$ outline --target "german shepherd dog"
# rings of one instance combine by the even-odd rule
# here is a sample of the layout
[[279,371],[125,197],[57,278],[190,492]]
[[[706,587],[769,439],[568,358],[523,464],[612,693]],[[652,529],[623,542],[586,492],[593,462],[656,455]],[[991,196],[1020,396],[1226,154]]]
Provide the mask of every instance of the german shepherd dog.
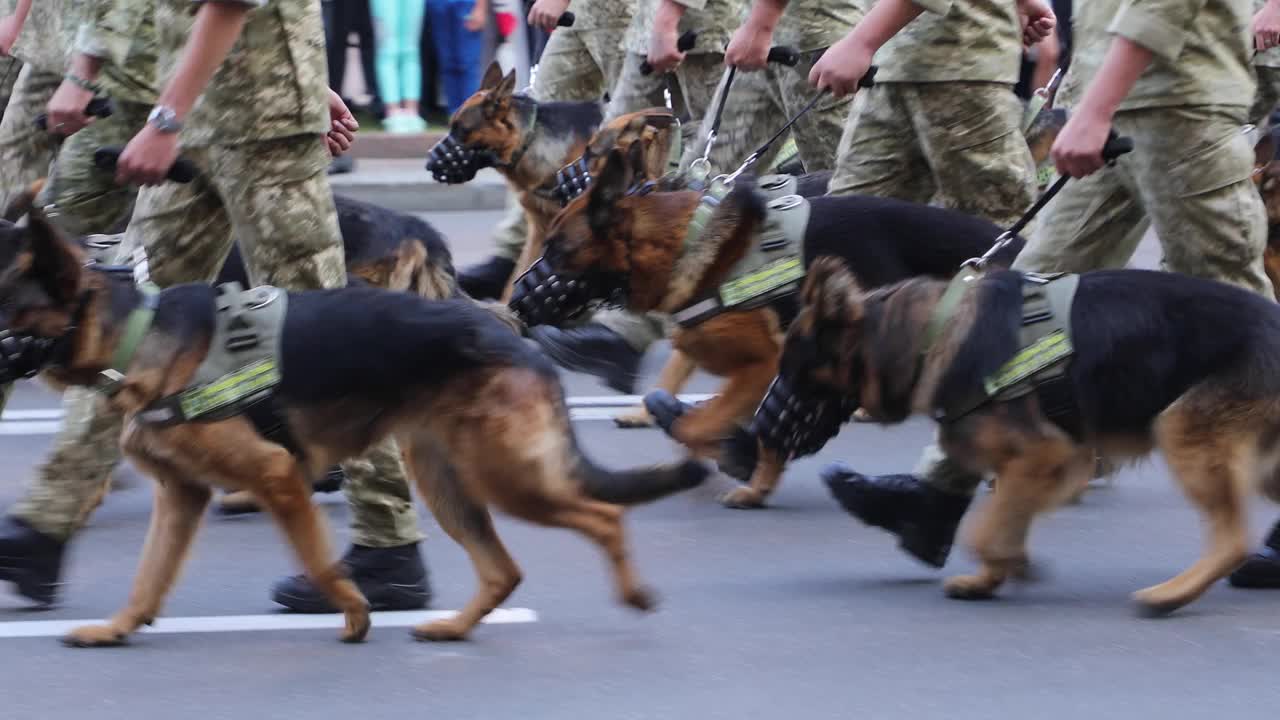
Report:
[[[1178,483],[1204,517],[1208,530],[1206,551],[1193,566],[1170,580],[1134,594],[1142,612],[1160,616],[1188,604],[1241,563],[1248,551],[1246,497],[1259,486],[1271,500],[1280,501],[1280,307],[1274,301],[1225,284],[1167,272],[1130,269],[1081,273],[1070,313],[1070,341],[1074,351],[1066,362],[1066,385],[1079,411],[1074,432],[1048,419],[1036,393],[994,398],[940,425],[940,443],[949,457],[976,472],[992,472],[998,477],[993,495],[971,527],[968,540],[982,565],[976,574],[951,577],[944,586],[948,596],[965,599],[990,598],[1006,579],[1028,568],[1026,540],[1034,516],[1046,512],[1089,480],[1096,455],[1132,462],[1159,448]],[[971,283],[927,353],[925,331],[948,282],[922,277],[875,290],[864,290],[839,258],[822,258],[813,264],[802,292],[802,309],[786,336],[781,375],[857,401],[879,424],[895,424],[973,396],[1019,349],[1024,275],[1010,270],[988,271]]]
[[1263,200],[1268,220],[1268,236],[1264,256],[1264,268],[1276,294],[1276,298],[1280,302],[1280,165],[1276,158],[1277,143],[1276,134],[1280,128],[1273,128],[1261,136],[1255,146],[1255,167],[1253,179]]
[[[661,176],[678,126],[670,109],[653,108],[621,116],[603,124],[603,104],[598,101],[572,102],[540,102],[515,90],[515,71],[504,75],[496,61],[489,66],[478,89],[451,117],[449,135],[432,153],[427,166],[439,180],[452,183],[467,182],[480,167],[494,167],[504,176],[518,197],[527,219],[527,240],[516,268],[521,272],[539,256],[546,227],[563,206],[563,198],[555,191],[556,172],[582,158],[589,175],[597,174],[609,149],[619,144],[643,140],[649,148],[650,170],[654,178]],[[505,303],[510,297],[510,282],[502,298]]]
[[[559,302],[546,303],[522,280],[510,305],[526,324],[563,322],[595,299],[618,303],[633,311],[674,313],[723,283],[734,264],[749,251],[766,217],[765,202],[754,181],[741,179],[722,201],[696,243],[684,251],[685,232],[702,197],[698,191],[634,192],[641,157],[635,145],[627,156],[615,150],[594,185],[559,214],[549,229],[543,270],[574,289]],[[941,278],[952,276],[964,261],[984,254],[1002,231],[994,224],[950,210],[867,196],[812,197],[810,216],[803,240],[804,263],[822,255],[838,255],[867,287],[888,284],[921,274]],[[783,333],[795,310],[795,294],[753,310],[729,311],[675,332],[672,345],[700,367],[727,379],[714,398],[677,418],[669,431],[697,457],[720,459],[724,440],[737,424],[751,417],[776,374]],[[760,507],[772,487],[739,487],[723,500],[730,507]],[[1008,263],[1021,247],[1021,239],[1009,246]]]
[[466,299],[430,301],[412,294],[365,287],[290,293],[279,345],[280,382],[272,390],[297,445],[294,453],[266,440],[244,415],[161,426],[138,414],[185,387],[211,348],[217,289],[203,282],[169,287],[155,298],[154,313],[130,360],[115,357],[129,317],[148,301],[131,277],[86,262],[82,251],[54,228],[37,208],[28,209],[26,225],[0,224],[0,305],[13,332],[53,340],[56,349],[41,376],[53,386],[102,385],[103,372],[118,362],[125,367],[105,393],[126,419],[122,447],[135,464],[157,480],[154,511],[138,574],[127,605],[107,623],[72,630],[65,642],[80,646],[117,645],[144,623],[152,623],[177,575],[212,492],[207,485],[252,491],[279,523],[309,577],[345,615],[344,641],[362,641],[370,628],[369,604],[334,561],[322,516],[308,499],[310,480],[337,462],[356,455],[386,436],[397,439],[410,474],[443,528],[468,551],[479,579],[480,589],[457,616],[417,627],[414,635],[425,640],[461,640],[517,587],[521,574],[494,531],[489,506],[535,523],[578,530],[602,547],[611,563],[620,600],[638,609],[651,609],[655,599],[638,581],[625,547],[621,505],[647,501],[700,484],[707,470],[692,462],[632,472],[611,472],[595,466],[578,450],[556,370],[493,313]]

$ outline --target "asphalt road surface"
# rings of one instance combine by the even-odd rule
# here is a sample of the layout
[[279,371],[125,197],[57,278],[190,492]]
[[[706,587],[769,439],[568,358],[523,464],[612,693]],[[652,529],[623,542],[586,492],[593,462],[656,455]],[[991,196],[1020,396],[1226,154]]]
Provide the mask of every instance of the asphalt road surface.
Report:
[[[576,535],[499,518],[499,530],[526,577],[494,623],[479,626],[470,642],[438,645],[412,641],[403,616],[379,615],[366,645],[339,644],[339,617],[280,614],[268,598],[269,585],[296,566],[267,517],[209,518],[161,618],[124,649],[72,650],[56,643],[62,622],[107,617],[126,599],[149,513],[149,481],[123,468],[119,485],[71,547],[62,605],[37,613],[0,587],[0,719],[210,718],[320,720],[331,718],[551,719],[816,718],[1274,718],[1280,702],[1280,594],[1217,586],[1196,604],[1160,621],[1135,618],[1127,596],[1187,568],[1201,549],[1198,519],[1173,487],[1159,458],[1127,472],[1038,524],[1031,551],[1050,571],[1038,583],[1007,588],[996,602],[966,603],[943,598],[939,579],[974,567],[966,552],[957,549],[944,573],[924,568],[899,552],[888,535],[853,522],[836,507],[815,475],[822,463],[840,458],[871,471],[909,470],[932,431],[926,422],[888,429],[852,424],[818,456],[792,465],[769,510],[733,511],[718,507],[715,496],[732,485],[727,479],[637,510],[629,517],[630,543],[640,574],[661,596],[659,612],[642,616],[615,604],[600,552]],[[656,430],[618,430],[607,420],[619,399],[589,378],[566,376],[583,448],[606,466],[622,467],[670,460],[678,450]],[[0,421],[0,507],[11,503],[48,446],[59,408],[56,395],[25,385]],[[423,509],[421,513],[437,611],[458,609],[476,586],[468,561]],[[451,236],[460,265],[481,257],[493,212],[431,218]],[[346,545],[348,514],[340,494],[320,496],[339,547]],[[1252,515],[1259,536],[1278,513],[1259,499]],[[667,350],[652,350],[644,366],[651,379]],[[688,392],[710,393],[715,382],[699,376]]]

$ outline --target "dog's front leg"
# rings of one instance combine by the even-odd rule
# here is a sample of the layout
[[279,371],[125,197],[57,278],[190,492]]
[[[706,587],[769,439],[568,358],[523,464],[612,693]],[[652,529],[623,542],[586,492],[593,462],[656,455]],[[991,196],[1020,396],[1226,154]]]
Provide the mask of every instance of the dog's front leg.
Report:
[[515,280],[540,258],[543,252],[543,243],[545,231],[545,227],[538,214],[534,212],[526,210],[527,233],[526,239],[514,270],[506,283],[500,300],[502,304],[509,304],[513,294]]
[[721,502],[726,507],[737,509],[750,509],[761,508],[770,494],[776,489],[786,465],[786,459],[776,450],[765,447],[762,443],[758,443],[757,462],[749,483],[738,487],[722,496]]
[[[661,370],[655,389],[666,391],[673,396],[678,395],[696,368],[696,363],[685,353],[675,348]],[[654,419],[648,412],[644,405],[640,405],[625,413],[615,416],[614,421],[619,428],[634,428],[651,427],[654,423]]]
[[178,574],[211,496],[209,488],[184,482],[167,466],[151,463],[142,463],[158,480],[151,519],[135,581],[127,604],[105,624],[82,626],[71,631],[63,640],[66,645],[77,647],[120,646],[139,626],[152,623]]
[[763,362],[740,367],[732,374],[718,393],[703,405],[692,408],[672,424],[672,436],[687,447],[695,456],[718,459],[721,451],[721,442],[728,434],[733,424],[750,418],[766,393],[769,385],[776,374],[776,362]]

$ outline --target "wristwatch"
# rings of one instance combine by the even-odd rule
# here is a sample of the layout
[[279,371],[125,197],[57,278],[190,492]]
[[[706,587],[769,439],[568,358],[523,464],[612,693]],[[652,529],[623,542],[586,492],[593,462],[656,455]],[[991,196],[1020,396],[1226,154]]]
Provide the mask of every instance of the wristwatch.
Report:
[[147,119],[148,124],[153,126],[163,133],[178,133],[182,128],[182,124],[177,118],[176,112],[171,108],[165,106],[157,105],[152,110]]

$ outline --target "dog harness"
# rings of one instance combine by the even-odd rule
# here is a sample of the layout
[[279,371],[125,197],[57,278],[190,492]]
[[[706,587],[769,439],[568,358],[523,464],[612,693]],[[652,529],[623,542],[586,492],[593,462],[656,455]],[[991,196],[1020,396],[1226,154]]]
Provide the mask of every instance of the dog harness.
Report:
[[[772,175],[761,177],[757,185],[769,198],[765,222],[745,256],[730,269],[728,278],[721,284],[673,314],[674,321],[683,328],[695,326],[725,312],[758,308],[797,292],[805,276],[803,257],[803,241],[810,214],[809,201],[794,193],[797,181],[794,176]],[[713,180],[696,208],[684,242],[686,252],[701,238],[720,203],[733,186]]]
[[[943,424],[953,423],[989,403],[1007,401],[1034,393],[1045,416],[1077,440],[1083,431],[1081,415],[1067,373],[1074,350],[1072,343],[1070,321],[1072,304],[1079,280],[1079,275],[1063,273],[1043,274],[1023,272],[1022,277],[1022,298],[1019,350],[995,372],[985,378],[982,385],[954,403],[934,409],[933,418]],[[926,336],[926,354],[953,314],[959,297],[981,276],[972,267],[966,267],[949,285],[930,320]]]

